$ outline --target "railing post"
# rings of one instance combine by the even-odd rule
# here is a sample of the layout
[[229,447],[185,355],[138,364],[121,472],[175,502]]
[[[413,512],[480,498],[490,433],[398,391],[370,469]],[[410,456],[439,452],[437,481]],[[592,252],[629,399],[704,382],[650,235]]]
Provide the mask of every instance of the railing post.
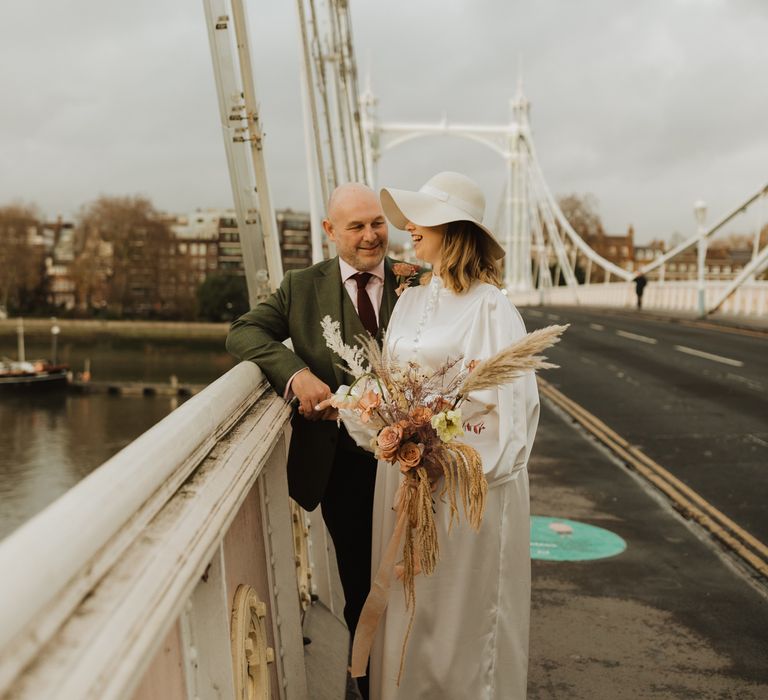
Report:
[[699,200],[694,203],[694,211],[698,226],[697,257],[697,312],[700,317],[706,316],[706,296],[705,270],[707,246],[707,231],[705,226],[706,212],[706,205],[703,201]]

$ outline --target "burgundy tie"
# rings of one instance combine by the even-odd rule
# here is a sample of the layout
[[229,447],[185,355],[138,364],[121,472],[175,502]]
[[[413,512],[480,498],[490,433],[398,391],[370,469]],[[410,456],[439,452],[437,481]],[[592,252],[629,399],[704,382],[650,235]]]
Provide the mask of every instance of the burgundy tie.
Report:
[[352,276],[355,280],[357,284],[357,304],[358,314],[365,329],[375,338],[378,330],[378,326],[375,313],[369,296],[366,290],[367,283],[373,274],[366,272],[359,272]]

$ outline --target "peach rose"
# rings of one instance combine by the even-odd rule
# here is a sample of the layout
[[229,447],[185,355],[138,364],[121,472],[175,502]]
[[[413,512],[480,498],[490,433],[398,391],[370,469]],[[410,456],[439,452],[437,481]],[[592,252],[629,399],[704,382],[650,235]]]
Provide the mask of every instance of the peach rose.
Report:
[[417,444],[413,442],[407,442],[401,445],[397,453],[397,459],[400,464],[400,470],[404,473],[416,467],[420,464],[424,448],[424,444]]
[[366,423],[370,420],[371,414],[381,403],[381,399],[380,395],[368,389],[358,400],[357,409],[361,411],[361,422]]
[[409,415],[413,425],[417,428],[422,427],[430,423],[433,413],[431,409],[425,406],[418,406],[411,411]]
[[378,435],[376,440],[379,450],[379,457],[387,461],[393,461],[398,451],[403,435],[403,428],[399,425],[391,425],[383,428]]
[[392,270],[395,275],[399,277],[407,277],[413,275],[417,272],[419,268],[415,266],[408,263],[399,262],[401,263],[396,263],[392,266]]

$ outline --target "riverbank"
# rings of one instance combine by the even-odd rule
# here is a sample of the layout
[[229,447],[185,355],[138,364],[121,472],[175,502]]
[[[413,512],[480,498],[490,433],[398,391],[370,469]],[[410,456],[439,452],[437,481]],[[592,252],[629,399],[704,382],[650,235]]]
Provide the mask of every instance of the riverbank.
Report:
[[[121,338],[169,340],[174,339],[197,340],[219,340],[223,343],[228,331],[229,324],[225,323],[113,320],[73,319],[56,319],[54,324],[60,327],[62,337],[69,338],[106,337]],[[54,322],[49,318],[24,318],[25,336],[49,336]],[[0,337],[16,336],[18,319],[0,319]]]

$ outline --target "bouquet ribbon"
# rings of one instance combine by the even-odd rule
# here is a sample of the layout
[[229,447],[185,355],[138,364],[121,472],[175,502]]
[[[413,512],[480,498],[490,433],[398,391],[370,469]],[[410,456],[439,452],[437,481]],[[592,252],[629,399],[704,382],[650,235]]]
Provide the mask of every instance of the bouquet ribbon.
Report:
[[396,524],[393,532],[373,581],[372,586],[360,615],[353,642],[350,672],[353,678],[365,676],[372,645],[376,630],[388,604],[394,570],[407,519],[407,512],[402,498],[398,507]]

